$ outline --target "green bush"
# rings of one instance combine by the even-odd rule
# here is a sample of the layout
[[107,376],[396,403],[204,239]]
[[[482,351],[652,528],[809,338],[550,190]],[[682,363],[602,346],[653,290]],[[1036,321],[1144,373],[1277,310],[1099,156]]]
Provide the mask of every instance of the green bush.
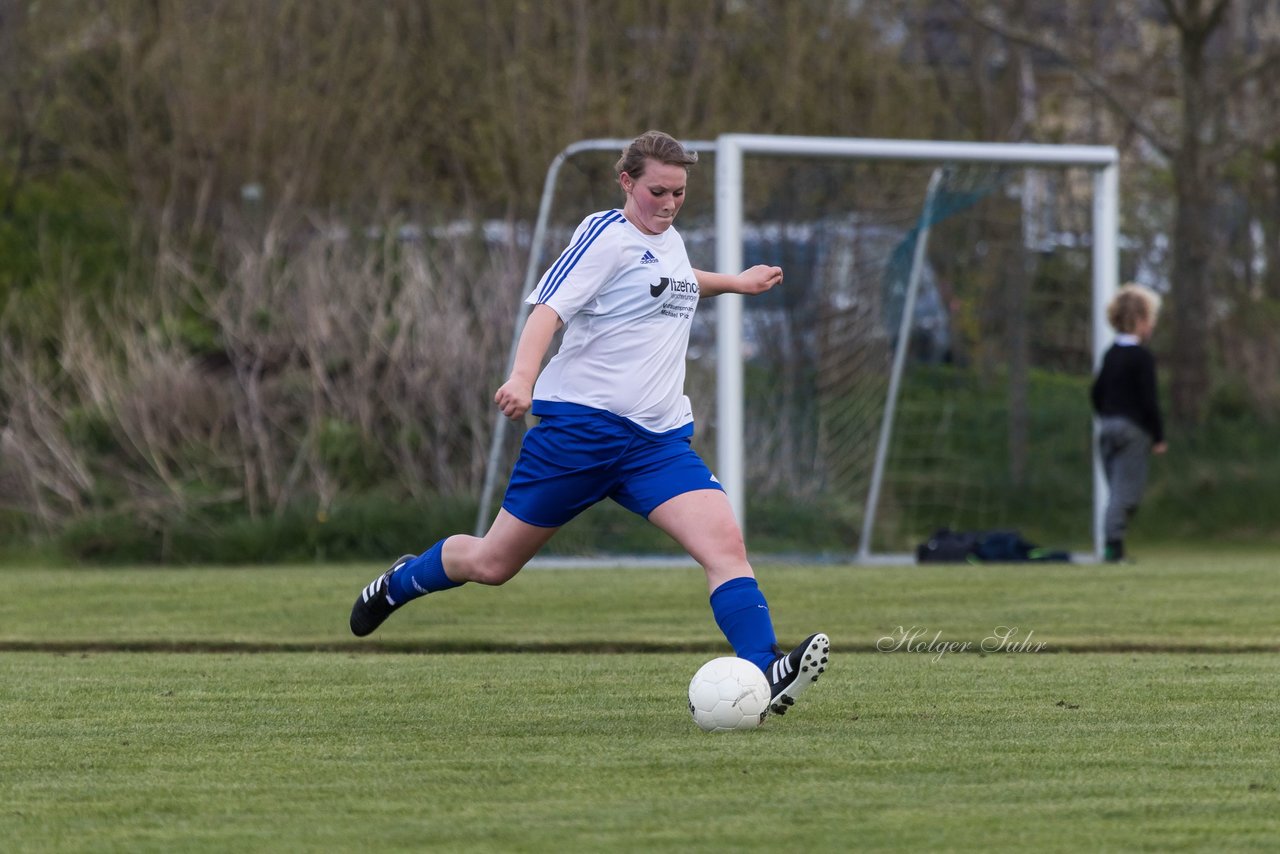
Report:
[[322,512],[313,507],[292,507],[278,515],[254,518],[225,511],[154,523],[128,512],[100,512],[71,523],[58,540],[61,551],[77,561],[118,565],[128,563],[233,564],[379,559],[425,548],[443,536],[472,530],[476,505],[471,501],[443,498],[427,502],[417,502],[377,495],[355,498]]
[[[407,501],[384,474],[370,470],[360,433],[351,425],[331,419],[322,437],[322,458],[343,484],[343,498],[322,512],[314,502],[297,504],[278,514],[251,517],[239,503],[203,504],[193,490],[189,504],[207,509],[173,518],[154,519],[123,508],[129,499],[111,478],[100,478],[92,500],[98,511],[69,523],[55,541],[66,555],[88,563],[240,564],[297,561],[381,560],[424,548],[445,535],[472,532],[477,507],[471,496]],[[916,460],[911,474],[889,473],[906,490],[970,490],[971,494],[950,510],[926,501],[910,514],[898,504],[886,503],[882,523],[895,531],[892,550],[910,548],[935,527],[977,528],[1016,527],[1035,542],[1065,548],[1088,536],[1090,498],[1087,392],[1083,381],[1033,373],[1029,398],[1035,444],[1040,451],[1022,486],[1010,487],[1001,462],[1007,431],[999,385],[965,384],[942,367],[903,391],[902,423],[906,425],[923,398],[951,398],[952,437],[943,449],[929,432],[899,431],[899,451]],[[1172,429],[1169,455],[1153,458],[1148,493],[1129,533],[1137,545],[1172,540],[1260,542],[1277,538],[1268,510],[1280,503],[1280,458],[1274,452],[1274,427],[1255,414],[1222,411],[1192,434]],[[752,496],[747,523],[747,543],[752,554],[847,554],[856,547],[862,521],[860,504],[847,496],[803,499],[782,495]],[[682,554],[680,548],[660,530],[607,500],[566,525],[545,549],[551,555]],[[71,432],[84,447],[109,451],[113,443],[100,415],[80,409],[72,417]],[[0,541],[10,546],[31,536],[16,510],[0,517]],[[885,501],[896,502],[893,489],[886,489]]]
[[[4,215],[0,215],[0,307],[11,304],[9,315],[19,325],[5,332],[43,338],[56,334],[68,291],[102,300],[117,292],[123,270],[130,270],[129,231],[130,218],[124,201],[87,178],[69,171],[48,180],[27,180],[18,184]],[[11,186],[14,176],[0,172],[0,186]]]

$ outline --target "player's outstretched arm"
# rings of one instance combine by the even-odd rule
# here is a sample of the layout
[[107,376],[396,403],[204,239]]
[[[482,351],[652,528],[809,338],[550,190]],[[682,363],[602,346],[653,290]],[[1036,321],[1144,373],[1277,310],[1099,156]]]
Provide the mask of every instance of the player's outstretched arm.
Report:
[[533,307],[520,337],[511,374],[495,394],[494,400],[505,416],[516,421],[524,417],[531,407],[533,386],[553,337],[563,324],[558,314],[547,305],[540,304]]
[[750,295],[762,293],[781,283],[783,278],[783,272],[780,267],[765,265],[756,265],[735,275],[693,270],[698,283],[701,298],[711,297],[724,293],[735,293]]

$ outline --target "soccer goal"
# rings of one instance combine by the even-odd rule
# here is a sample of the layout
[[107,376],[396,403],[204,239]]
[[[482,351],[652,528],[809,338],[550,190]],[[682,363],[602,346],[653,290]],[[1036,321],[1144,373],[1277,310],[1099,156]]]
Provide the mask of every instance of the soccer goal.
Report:
[[[1108,340],[1104,311],[1119,273],[1117,152],[1112,147],[966,143],[731,134],[687,144],[702,153],[679,224],[695,266],[733,271],[755,263],[779,263],[786,272],[783,286],[757,298],[723,295],[700,306],[690,347],[688,386],[698,424],[696,444],[716,469],[754,551],[871,562],[910,560],[916,544],[938,529],[1016,528],[1035,542],[1085,555],[1099,555],[1105,486],[1094,457],[1087,383]],[[582,215],[621,203],[610,189],[610,166],[627,140],[588,140],[559,154],[548,173],[525,283],[526,294]],[[505,422],[497,421],[476,529],[486,527],[514,450]]]

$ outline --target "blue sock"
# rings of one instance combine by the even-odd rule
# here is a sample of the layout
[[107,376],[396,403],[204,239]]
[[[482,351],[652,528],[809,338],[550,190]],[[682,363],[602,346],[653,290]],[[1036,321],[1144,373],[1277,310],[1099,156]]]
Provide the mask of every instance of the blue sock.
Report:
[[409,561],[392,574],[388,584],[389,597],[398,605],[432,592],[451,589],[464,583],[454,581],[445,574],[442,558],[442,550],[445,540],[442,539],[420,556]]
[[767,603],[754,577],[738,577],[723,583],[711,593],[710,602],[715,620],[738,657],[751,661],[765,671],[777,657],[774,648],[776,637]]

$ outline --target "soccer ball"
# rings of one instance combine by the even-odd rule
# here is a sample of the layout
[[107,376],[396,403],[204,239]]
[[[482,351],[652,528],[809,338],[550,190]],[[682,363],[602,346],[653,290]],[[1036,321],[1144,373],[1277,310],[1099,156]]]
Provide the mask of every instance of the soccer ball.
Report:
[[770,686],[762,671],[754,664],[742,658],[727,656],[713,659],[702,666],[693,676],[688,689],[689,709],[695,722],[703,731],[712,732],[754,729],[765,717],[771,698]]

